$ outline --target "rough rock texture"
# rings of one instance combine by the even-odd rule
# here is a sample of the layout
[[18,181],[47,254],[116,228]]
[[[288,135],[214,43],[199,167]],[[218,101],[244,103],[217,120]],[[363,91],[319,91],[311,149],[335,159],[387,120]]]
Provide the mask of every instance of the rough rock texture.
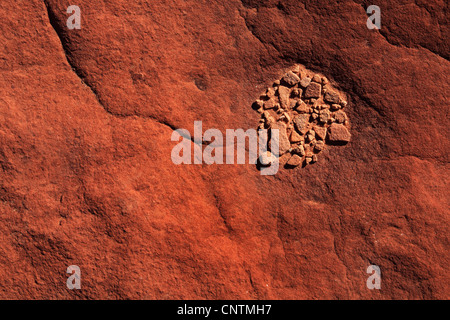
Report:
[[[68,0],[2,0],[0,4],[0,280],[0,298],[129,299],[257,299],[414,299],[449,298],[449,138],[448,96],[450,91],[448,4],[444,1],[377,1],[382,11],[382,30],[367,30],[366,23],[368,2],[343,1],[247,0],[212,1],[76,0],[82,11],[82,30],[66,30]],[[352,123],[352,139],[347,145],[323,150],[316,164],[299,170],[280,170],[276,176],[261,176],[254,165],[173,165],[170,156],[175,143],[170,140],[174,128],[187,128],[192,134],[194,120],[203,120],[203,129],[252,128],[260,116],[248,107],[262,91],[297,62],[321,73],[348,95],[348,115]],[[381,267],[382,290],[368,290],[366,268],[372,264]],[[73,264],[81,267],[82,290],[68,290],[66,268]]]
[[343,124],[334,123],[328,128],[329,134],[329,140],[335,142],[349,142],[351,137],[350,133],[349,132],[345,127]]

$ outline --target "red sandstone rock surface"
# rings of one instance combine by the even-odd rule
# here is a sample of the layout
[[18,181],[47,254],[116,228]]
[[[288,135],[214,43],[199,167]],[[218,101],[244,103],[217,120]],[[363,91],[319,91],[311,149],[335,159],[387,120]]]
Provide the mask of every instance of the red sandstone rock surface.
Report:
[[[372,3],[280,0],[206,1],[176,0],[172,1],[122,0],[101,1],[31,0],[3,0],[0,7],[0,298],[43,299],[436,299],[449,299],[449,180],[449,55],[448,4],[444,1],[377,1],[382,11],[382,30],[367,30],[365,9]],[[192,131],[194,119],[203,121],[203,129],[254,128],[259,116],[250,106],[262,91],[296,62],[321,73],[348,96],[347,114],[351,121],[351,141],[344,146],[325,148],[316,164],[297,170],[281,170],[274,176],[261,176],[253,165],[174,165],[171,160],[171,133],[176,127]],[[66,289],[66,267],[77,264],[81,269],[82,290]],[[82,30],[67,30],[67,8],[71,3],[81,7]],[[381,267],[382,290],[368,290],[366,268],[372,264]]]

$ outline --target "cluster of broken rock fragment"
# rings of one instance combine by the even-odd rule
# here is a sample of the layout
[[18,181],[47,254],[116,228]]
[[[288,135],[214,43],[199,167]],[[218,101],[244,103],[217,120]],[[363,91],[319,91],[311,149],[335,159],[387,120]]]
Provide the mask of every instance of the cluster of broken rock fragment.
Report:
[[[253,108],[261,114],[259,129],[279,129],[279,149],[280,163],[289,167],[296,167],[301,164],[306,165],[317,161],[317,155],[324,149],[326,144],[341,144],[349,142],[351,137],[347,115],[343,110],[347,104],[341,93],[330,85],[326,77],[314,73],[299,65],[292,70],[286,73],[281,79],[274,82],[273,86],[268,88],[264,94],[253,104]],[[270,150],[267,158],[271,159]]]

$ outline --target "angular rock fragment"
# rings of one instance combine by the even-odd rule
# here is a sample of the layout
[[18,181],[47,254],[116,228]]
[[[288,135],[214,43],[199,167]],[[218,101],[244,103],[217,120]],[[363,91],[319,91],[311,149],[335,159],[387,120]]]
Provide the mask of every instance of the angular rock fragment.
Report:
[[266,95],[269,99],[274,97],[275,95],[275,89],[273,87],[269,87],[266,92]]
[[278,129],[279,131],[279,139],[278,143],[279,149],[279,155],[281,155],[287,152],[290,148],[290,143],[287,134],[286,129],[286,125],[281,122],[277,122],[273,124],[272,123],[271,130]]
[[298,102],[295,100],[291,100],[290,103],[290,108],[288,109],[292,109],[291,110],[296,108]]
[[307,77],[303,78],[300,81],[299,85],[304,88],[308,87],[309,86],[311,82],[311,78]]
[[300,80],[300,78],[296,74],[291,71],[290,71],[285,74],[285,75],[282,79],[284,83],[291,87],[297,84]]
[[264,108],[265,110],[269,109],[273,109],[275,107],[276,103],[276,101],[272,99],[265,101],[264,104]]
[[275,121],[275,120],[268,111],[264,111],[262,114],[262,119],[266,120],[265,121],[266,127],[270,127]]
[[330,112],[327,110],[321,110],[319,114],[319,121],[323,123],[329,122],[328,121],[330,118]]
[[312,142],[314,140],[315,136],[313,133],[308,133],[305,137],[305,141],[308,142]]
[[320,96],[321,88],[321,84],[315,82],[311,82],[309,86],[306,89],[304,95],[305,98],[319,98]]
[[292,143],[297,143],[303,140],[301,136],[298,134],[296,130],[292,130],[290,137],[291,144]]
[[303,134],[308,130],[309,121],[310,115],[308,114],[300,114],[294,118],[294,123],[295,127],[298,131],[299,132]]
[[322,151],[325,145],[324,141],[317,141],[315,145],[314,146],[314,150],[319,152]]
[[325,140],[327,132],[327,129],[324,127],[315,126],[313,129],[315,131],[317,138],[321,140]]
[[345,122],[346,118],[346,116],[345,112],[341,111],[339,111],[335,113],[334,117],[336,121],[336,122],[341,124]]
[[321,77],[317,74],[315,74],[312,79],[312,82],[321,83],[322,81]]
[[335,92],[329,91],[327,91],[324,96],[324,101],[325,101],[331,104],[339,104],[340,100],[339,94]]
[[295,147],[292,152],[295,154],[297,154],[302,157],[303,156],[305,155],[305,150],[303,145],[298,145],[300,146]]
[[294,97],[301,97],[302,93],[302,89],[296,88],[295,87],[292,91],[291,95]]
[[281,106],[283,109],[287,109],[289,107],[290,103],[289,98],[290,94],[290,90],[289,88],[284,86],[280,86],[278,89],[278,93],[280,101]]
[[296,108],[295,108],[297,112],[302,113],[307,113],[309,112],[309,108],[308,105],[301,100],[300,99],[297,103],[297,104]]
[[339,110],[341,107],[341,105],[339,104],[332,104],[331,106],[331,110]]
[[297,65],[293,68],[292,72],[293,72],[297,75],[301,74],[300,73],[300,67],[301,66]]
[[302,159],[299,155],[295,154],[288,160],[287,165],[294,167],[295,167],[301,164],[302,163]]
[[276,121],[274,117],[270,116],[267,119],[266,117],[266,121],[265,123],[268,128],[270,128],[275,122],[276,124]]
[[333,142],[349,142],[351,138],[351,134],[348,130],[343,124],[333,123],[328,129],[328,139]]

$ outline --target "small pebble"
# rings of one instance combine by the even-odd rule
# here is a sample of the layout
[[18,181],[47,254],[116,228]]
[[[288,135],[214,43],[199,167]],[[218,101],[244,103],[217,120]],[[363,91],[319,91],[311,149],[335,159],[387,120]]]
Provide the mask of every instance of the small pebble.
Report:
[[315,74],[312,79],[312,82],[321,83],[322,81],[321,77],[317,74]]

